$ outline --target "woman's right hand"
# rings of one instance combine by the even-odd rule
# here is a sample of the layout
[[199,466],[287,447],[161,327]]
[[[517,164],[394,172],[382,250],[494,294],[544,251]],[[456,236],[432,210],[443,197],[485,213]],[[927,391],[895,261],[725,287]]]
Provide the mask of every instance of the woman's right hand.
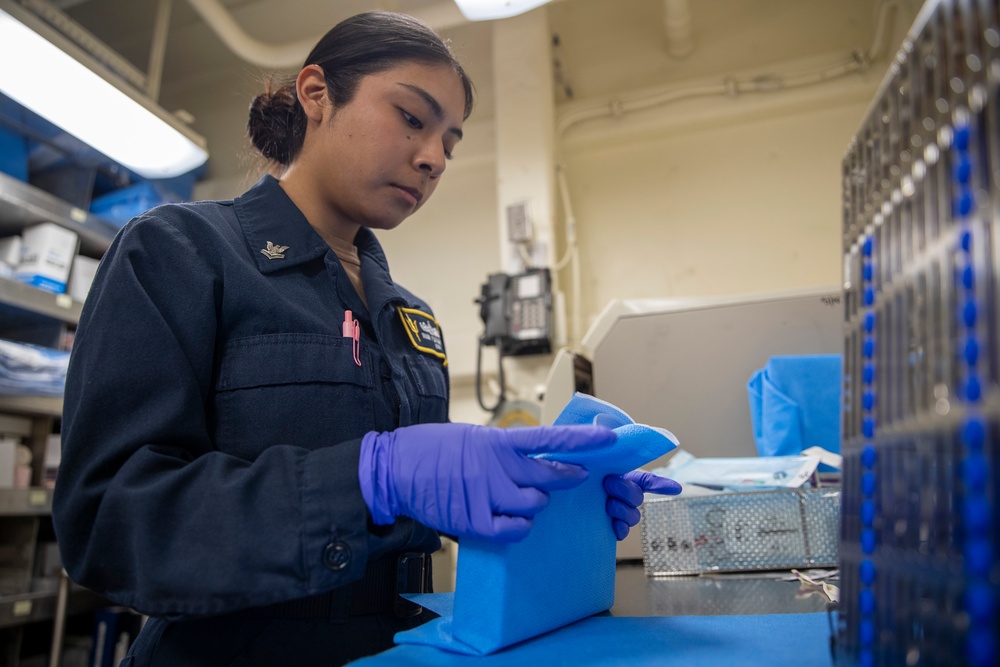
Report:
[[486,537],[508,542],[523,539],[531,528],[533,517],[548,505],[548,491],[575,487],[587,479],[587,471],[581,466],[534,458],[534,454],[575,452],[603,448],[613,444],[617,436],[611,429],[594,426],[554,426],[506,429],[466,424],[447,423],[415,425],[381,433],[369,432],[362,440],[359,473],[362,493],[375,524],[392,524],[397,516],[407,516],[449,535]]

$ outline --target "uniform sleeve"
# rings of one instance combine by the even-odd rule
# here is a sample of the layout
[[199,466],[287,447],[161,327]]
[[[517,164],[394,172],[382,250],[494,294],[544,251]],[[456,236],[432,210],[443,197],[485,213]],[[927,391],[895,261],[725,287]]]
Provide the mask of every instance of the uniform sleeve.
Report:
[[277,443],[251,462],[214,450],[206,413],[213,377],[217,316],[224,274],[208,244],[197,244],[171,224],[151,217],[136,219],[123,229],[102,261],[79,325],[68,373],[62,428],[63,455],[54,494],[53,521],[66,569],[72,579],[118,603],[151,615],[216,614],[325,592],[362,577],[367,559],[367,509],[361,496],[357,474],[360,440],[312,450]]

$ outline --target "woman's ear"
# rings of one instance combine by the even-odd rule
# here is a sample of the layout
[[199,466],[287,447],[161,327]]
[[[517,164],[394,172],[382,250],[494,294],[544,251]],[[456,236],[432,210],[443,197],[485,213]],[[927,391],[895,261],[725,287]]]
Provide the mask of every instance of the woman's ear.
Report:
[[331,106],[327,93],[325,74],[322,68],[318,65],[308,65],[301,70],[296,79],[296,93],[307,118],[312,121],[321,122],[325,111]]

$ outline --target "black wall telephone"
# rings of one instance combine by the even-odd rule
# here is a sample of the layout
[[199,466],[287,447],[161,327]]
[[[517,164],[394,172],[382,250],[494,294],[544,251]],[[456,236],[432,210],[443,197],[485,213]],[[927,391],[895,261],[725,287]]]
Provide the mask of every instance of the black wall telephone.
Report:
[[[480,305],[480,314],[485,326],[485,330],[478,343],[476,371],[476,395],[480,406],[485,410],[497,413],[502,409],[505,401],[505,380],[502,360],[504,356],[511,356],[550,353],[552,348],[552,295],[551,276],[548,269],[532,269],[520,274],[512,275],[500,273],[489,275],[486,283],[482,285],[481,295],[475,302]],[[483,346],[497,346],[499,355],[498,364],[500,394],[495,405],[488,407],[483,401],[481,389],[481,355]]]
[[498,346],[502,356],[509,356],[550,353],[552,348],[552,297],[551,276],[548,269],[533,269],[521,274],[509,275],[501,273],[489,275],[476,302],[480,304],[480,313],[486,327],[480,342],[484,345]]

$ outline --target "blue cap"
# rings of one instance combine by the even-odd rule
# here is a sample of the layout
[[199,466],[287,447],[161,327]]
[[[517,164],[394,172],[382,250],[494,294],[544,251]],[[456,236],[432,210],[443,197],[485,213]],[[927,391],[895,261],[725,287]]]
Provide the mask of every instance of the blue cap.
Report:
[[[874,501],[867,499],[861,502],[861,515],[862,525],[866,528],[871,528],[873,525],[876,513],[876,509]],[[869,563],[871,561],[863,561]]]
[[870,589],[862,589],[859,594],[859,609],[862,615],[871,615],[874,613],[876,604],[874,592]]
[[964,123],[955,126],[953,134],[953,147],[960,151],[965,151],[969,149],[971,131],[969,125]]
[[862,465],[867,469],[873,469],[878,459],[877,451],[874,446],[868,445],[862,450],[861,459]]
[[864,559],[860,564],[859,568],[861,581],[864,585],[869,586],[875,581],[876,571],[876,567],[872,561],[868,559]]
[[988,576],[993,564],[992,551],[988,539],[982,538],[976,538],[967,542],[965,546],[965,559],[967,571],[974,575],[983,577]]
[[970,336],[966,341],[964,348],[964,355],[966,363],[970,366],[977,364],[979,353],[979,344],[977,340],[974,336]]
[[975,325],[977,317],[977,308],[976,303],[973,299],[969,299],[963,304],[962,313],[962,320],[967,327],[971,327]]
[[862,493],[865,497],[870,497],[874,495],[876,487],[876,477],[874,473],[870,471],[862,473],[861,483]]
[[968,454],[962,463],[963,480],[965,484],[967,492],[976,493],[981,493],[985,490],[989,477],[989,470],[988,465],[981,452],[973,452]]
[[962,509],[962,514],[967,533],[979,535],[983,535],[988,531],[990,522],[990,509],[988,500],[984,497],[967,494],[963,502]]
[[861,542],[862,552],[867,555],[873,554],[876,546],[876,538],[874,530],[867,528],[862,531]]
[[985,426],[981,418],[976,417],[972,417],[967,420],[962,430],[962,441],[968,447],[977,450],[981,450],[985,440]]

